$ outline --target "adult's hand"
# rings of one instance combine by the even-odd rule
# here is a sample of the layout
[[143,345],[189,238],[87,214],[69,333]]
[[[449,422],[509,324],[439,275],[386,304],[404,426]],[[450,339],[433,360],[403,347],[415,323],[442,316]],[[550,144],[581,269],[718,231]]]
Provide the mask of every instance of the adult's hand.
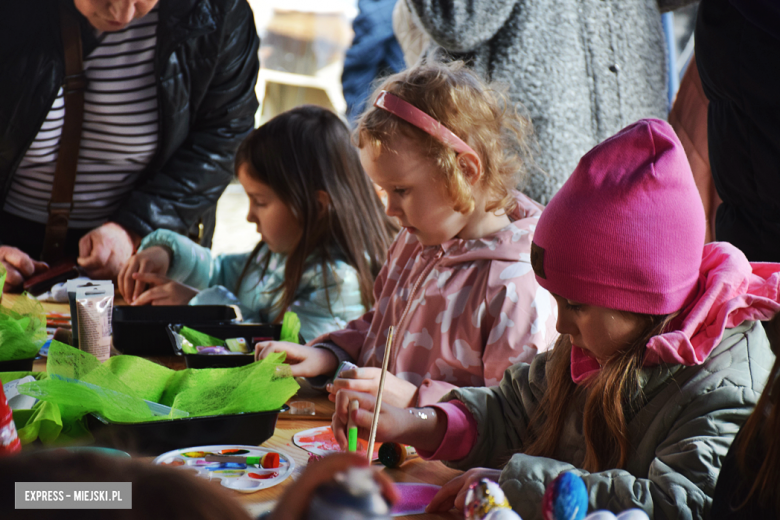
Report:
[[465,501],[466,495],[471,484],[485,478],[498,482],[502,470],[483,468],[472,468],[463,474],[453,479],[442,487],[434,497],[426,508],[427,513],[445,512],[450,510],[453,506],[462,511],[465,506]]
[[170,248],[159,246],[154,246],[143,250],[130,258],[121,269],[117,277],[118,288],[127,303],[132,303],[147,289],[147,284],[141,279],[134,278],[133,275],[137,273],[148,273],[160,276],[165,276],[169,268],[172,254]]
[[[327,385],[326,389],[330,393],[329,399],[335,402],[335,396],[341,390],[352,390],[377,395],[381,373],[381,369],[376,367],[360,367],[355,369],[343,370],[331,384]],[[386,375],[383,393],[383,403],[402,408],[413,406],[416,404],[418,388],[413,384],[400,378],[389,372]]]
[[0,260],[7,272],[5,283],[3,289],[4,291],[17,289],[23,284],[25,280],[33,276],[49,269],[48,264],[34,260],[28,255],[16,247],[8,246],[0,246]]
[[137,283],[139,282],[151,286],[137,298],[133,301],[131,305],[186,305],[191,299],[197,295],[199,291],[189,286],[169,279],[163,276],[149,273],[135,273],[131,276]]
[[108,222],[94,229],[82,237],[79,242],[79,254],[78,263],[92,279],[116,279],[122,267],[132,256],[136,242],[140,241],[140,237],[128,231],[117,223]]
[[293,377],[314,377],[322,374],[331,373],[336,370],[338,361],[335,355],[326,349],[299,345],[291,342],[272,341],[257,343],[255,347],[255,360],[265,359],[269,354],[277,352],[286,352],[286,358],[285,363],[289,363]]
[[[293,485],[289,486],[269,517],[269,520],[304,520],[308,511],[312,495],[319,486],[333,480],[336,474],[347,470],[353,467],[365,467],[369,465],[364,457],[353,453],[342,453],[327,456],[317,461],[310,463],[299,479]],[[396,502],[399,497],[389,477],[384,472],[375,472],[374,477],[380,486],[383,495],[391,504]]]

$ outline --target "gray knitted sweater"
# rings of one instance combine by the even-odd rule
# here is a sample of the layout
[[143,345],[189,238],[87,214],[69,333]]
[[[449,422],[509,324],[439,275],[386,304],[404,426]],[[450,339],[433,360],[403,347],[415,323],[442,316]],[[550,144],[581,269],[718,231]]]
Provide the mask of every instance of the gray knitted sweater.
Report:
[[537,162],[543,171],[532,171],[523,191],[545,205],[572,172],[581,156],[598,143],[636,120],[649,117],[665,119],[667,114],[667,87],[663,32],[656,0],[405,0],[414,22],[424,29],[433,41],[426,51],[428,59],[445,55],[469,61],[472,67],[486,79],[508,85],[511,100],[525,107],[532,120],[541,152]]

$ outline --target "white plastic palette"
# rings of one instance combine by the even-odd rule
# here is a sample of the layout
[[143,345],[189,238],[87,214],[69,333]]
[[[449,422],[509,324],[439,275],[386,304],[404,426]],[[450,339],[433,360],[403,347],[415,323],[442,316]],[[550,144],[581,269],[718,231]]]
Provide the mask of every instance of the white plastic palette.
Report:
[[[153,463],[160,465],[168,465],[192,471],[196,471],[198,476],[220,482],[222,486],[243,493],[250,493],[272,487],[282,482],[293,472],[295,465],[294,460],[288,455],[278,450],[270,450],[254,446],[236,445],[211,445],[178,449],[163,454],[154,459]],[[208,455],[224,455],[244,457],[259,457],[272,452],[279,453],[279,468],[265,469],[260,466],[231,462],[207,462],[204,458]]]

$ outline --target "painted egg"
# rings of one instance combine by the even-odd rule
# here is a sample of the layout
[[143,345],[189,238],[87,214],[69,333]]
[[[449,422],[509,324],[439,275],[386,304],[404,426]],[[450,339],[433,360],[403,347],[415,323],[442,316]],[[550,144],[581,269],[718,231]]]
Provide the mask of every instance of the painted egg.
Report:
[[520,516],[516,512],[511,509],[506,508],[502,508],[494,509],[489,512],[484,518],[483,520],[522,520]]
[[588,500],[587,489],[583,480],[576,474],[569,472],[565,472],[556,477],[548,486],[543,497],[542,508],[542,515],[545,520],[582,520],[588,512]]
[[484,520],[489,512],[495,509],[507,509],[511,511],[511,508],[503,492],[498,484],[488,479],[482,479],[471,484],[467,493],[464,512],[466,520]]
[[617,515],[617,520],[649,520],[648,516],[643,510],[637,509],[631,509],[623,512]]
[[614,514],[609,511],[603,510],[599,510],[601,511],[596,511],[590,514],[585,517],[586,520],[615,520],[616,518]]

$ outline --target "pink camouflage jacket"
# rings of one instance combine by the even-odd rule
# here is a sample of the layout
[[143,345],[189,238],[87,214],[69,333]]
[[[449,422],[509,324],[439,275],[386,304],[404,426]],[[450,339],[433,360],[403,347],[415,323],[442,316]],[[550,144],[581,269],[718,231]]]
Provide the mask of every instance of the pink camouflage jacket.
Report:
[[388,369],[397,376],[419,387],[418,407],[436,402],[454,387],[498,385],[507,367],[518,362],[530,362],[537,353],[549,349],[557,336],[555,328],[557,308],[552,296],[537,284],[530,262],[530,251],[534,228],[544,207],[516,191],[517,208],[509,215],[513,222],[501,230],[484,238],[471,240],[454,239],[437,246],[421,246],[414,235],[403,229],[390,247],[387,260],[374,285],[375,306],[369,312],[349,323],[345,329],[327,334],[311,341],[310,345],[328,343],[344,350],[360,366],[381,367],[389,326],[394,325],[394,353]]

